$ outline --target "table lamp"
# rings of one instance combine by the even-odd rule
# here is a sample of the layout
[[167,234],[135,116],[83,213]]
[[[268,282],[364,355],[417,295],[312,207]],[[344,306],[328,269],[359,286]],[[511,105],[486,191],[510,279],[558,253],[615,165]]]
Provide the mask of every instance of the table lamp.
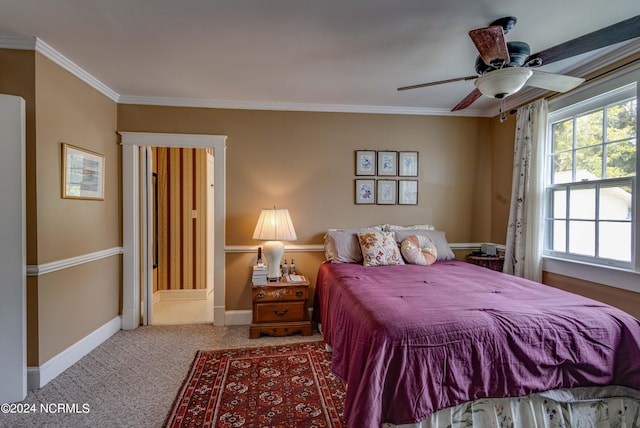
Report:
[[292,241],[297,239],[296,233],[287,209],[263,209],[260,215],[252,239],[268,241],[263,246],[263,251],[268,267],[267,278],[270,280],[278,280],[281,276],[280,265],[284,252],[284,244],[280,241]]

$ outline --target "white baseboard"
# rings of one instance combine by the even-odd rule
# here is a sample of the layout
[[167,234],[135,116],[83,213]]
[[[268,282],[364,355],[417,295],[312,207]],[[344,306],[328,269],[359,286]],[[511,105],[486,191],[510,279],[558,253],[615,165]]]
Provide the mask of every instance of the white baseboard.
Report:
[[226,310],[225,314],[224,325],[250,325],[252,321],[252,310]]
[[27,385],[29,390],[41,388],[78,361],[122,328],[122,320],[120,315],[97,329],[88,335],[81,339],[40,366],[27,368]]
[[154,298],[153,302],[155,304],[161,301],[176,300],[205,300],[208,298],[209,292],[207,289],[182,289],[178,290],[161,290],[154,293]]

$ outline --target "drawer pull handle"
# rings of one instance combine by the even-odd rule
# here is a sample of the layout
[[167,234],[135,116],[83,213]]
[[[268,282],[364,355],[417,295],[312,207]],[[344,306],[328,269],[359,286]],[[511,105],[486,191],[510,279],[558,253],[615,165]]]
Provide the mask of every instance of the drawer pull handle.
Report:
[[281,316],[285,315],[288,311],[288,309],[284,309],[284,310],[280,312],[277,308],[272,310],[273,313],[279,316]]
[[301,297],[303,294],[303,292],[299,290],[300,291],[296,291],[296,295],[297,297]]
[[266,294],[264,291],[260,291],[257,295],[258,298],[263,298],[267,295]]

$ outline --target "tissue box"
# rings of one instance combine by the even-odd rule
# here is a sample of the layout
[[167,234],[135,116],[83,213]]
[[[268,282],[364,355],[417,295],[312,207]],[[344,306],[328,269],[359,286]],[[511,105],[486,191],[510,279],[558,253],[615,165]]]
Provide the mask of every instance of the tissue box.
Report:
[[497,256],[497,249],[495,244],[489,243],[485,243],[481,244],[481,251],[482,253],[487,255],[488,256]]

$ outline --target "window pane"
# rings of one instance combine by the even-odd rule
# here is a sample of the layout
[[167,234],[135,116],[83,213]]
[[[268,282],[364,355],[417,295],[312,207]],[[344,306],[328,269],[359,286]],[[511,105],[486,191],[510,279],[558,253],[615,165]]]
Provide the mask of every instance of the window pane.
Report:
[[595,222],[589,221],[570,221],[569,230],[569,252],[571,253],[590,256],[595,256]]
[[565,183],[573,181],[572,175],[573,163],[572,152],[565,152],[557,154],[553,157],[554,161],[553,183]]
[[572,187],[570,190],[570,202],[569,210],[570,208],[569,217],[572,219],[581,219],[596,220],[596,197],[595,186],[589,186],[587,187]]
[[557,152],[561,151],[570,150],[573,148],[573,119],[569,119],[562,122],[557,123],[552,125],[553,139],[553,152]]
[[607,141],[613,141],[635,137],[636,133],[636,127],[635,125],[637,104],[635,99],[626,102],[614,105],[608,107],[607,112]]
[[553,226],[552,232],[553,236],[552,241],[552,250],[557,251],[566,252],[566,221],[557,220],[552,222]]
[[602,174],[602,146],[596,146],[574,151],[576,154],[576,174],[575,181],[580,181],[600,179]]
[[636,172],[636,140],[628,140],[617,143],[612,143],[607,145],[606,174],[606,178],[615,178],[633,176]]
[[605,220],[631,220],[632,202],[632,188],[630,180],[627,185],[619,184],[621,185],[602,185],[600,191],[599,218]]
[[603,110],[602,109],[576,117],[576,148],[590,146],[602,143],[603,135]]
[[561,190],[553,190],[552,202],[553,206],[552,211],[552,218],[566,218],[566,189]]
[[599,226],[599,256],[605,258],[631,262],[631,222],[601,222]]

